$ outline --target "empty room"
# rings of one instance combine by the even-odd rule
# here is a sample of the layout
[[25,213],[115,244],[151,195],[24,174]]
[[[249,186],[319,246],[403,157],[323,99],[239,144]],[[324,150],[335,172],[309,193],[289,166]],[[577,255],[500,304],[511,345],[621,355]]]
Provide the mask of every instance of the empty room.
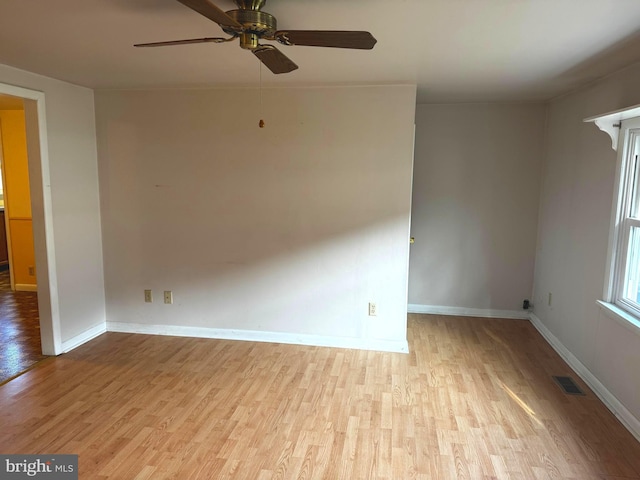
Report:
[[640,480],[640,139],[640,3],[635,0],[367,0],[62,0],[55,2],[0,2],[0,206],[5,233],[0,232],[0,259],[5,271],[0,292],[0,478],[121,479],[509,479]]

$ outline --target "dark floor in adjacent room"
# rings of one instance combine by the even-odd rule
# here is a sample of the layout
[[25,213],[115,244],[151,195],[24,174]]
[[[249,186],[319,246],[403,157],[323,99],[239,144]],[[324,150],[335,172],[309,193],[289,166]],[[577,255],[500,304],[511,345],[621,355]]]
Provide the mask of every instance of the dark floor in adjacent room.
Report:
[[46,358],[41,352],[39,317],[36,292],[15,292],[11,290],[9,270],[0,272],[0,384],[1,384],[25,371],[42,359]]

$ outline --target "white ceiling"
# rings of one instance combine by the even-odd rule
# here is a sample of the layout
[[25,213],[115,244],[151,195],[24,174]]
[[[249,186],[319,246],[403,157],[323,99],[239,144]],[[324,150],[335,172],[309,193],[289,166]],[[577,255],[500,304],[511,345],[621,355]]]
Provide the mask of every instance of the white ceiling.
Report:
[[[640,0],[268,0],[264,9],[277,17],[280,29],[370,30],[379,42],[372,51],[278,46],[301,67],[296,72],[275,76],[264,67],[262,75],[265,86],[298,85],[418,83],[418,103],[486,101],[531,101],[551,99],[640,59]],[[188,45],[147,49],[133,48],[135,43],[224,35],[219,26],[174,0],[0,0],[0,63],[96,89],[111,88],[162,88],[166,87],[257,86],[260,65],[251,53],[241,50],[237,43]],[[218,0],[216,4],[225,11],[235,8],[231,0]]]

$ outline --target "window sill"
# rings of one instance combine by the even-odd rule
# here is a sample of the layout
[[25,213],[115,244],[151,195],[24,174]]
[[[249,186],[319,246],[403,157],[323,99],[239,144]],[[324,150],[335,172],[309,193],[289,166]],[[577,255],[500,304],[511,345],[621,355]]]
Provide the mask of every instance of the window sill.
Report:
[[606,315],[611,319],[615,320],[629,330],[640,336],[640,320],[636,317],[615,305],[610,303],[598,300],[597,303]]

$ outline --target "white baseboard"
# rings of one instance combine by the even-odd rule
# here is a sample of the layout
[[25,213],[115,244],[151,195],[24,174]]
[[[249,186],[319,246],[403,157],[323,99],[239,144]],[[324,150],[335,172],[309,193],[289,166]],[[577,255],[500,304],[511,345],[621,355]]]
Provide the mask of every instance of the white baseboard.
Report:
[[37,285],[29,284],[15,284],[15,290],[18,291],[22,291],[37,292]]
[[62,353],[66,353],[74,349],[98,336],[107,331],[105,323],[101,323],[81,333],[62,343]]
[[640,441],[640,421],[589,371],[587,367],[578,360],[542,322],[535,314],[530,313],[530,321],[537,330],[563,359],[594,392],[611,412],[613,413],[638,441]]
[[489,318],[529,319],[529,311],[521,310],[506,310],[484,309],[460,307],[438,306],[430,305],[408,304],[408,313],[423,314],[449,315],[454,316],[465,316]]
[[331,337],[303,334],[244,330],[222,329],[203,327],[177,326],[171,325],[153,325],[112,322],[107,322],[107,331],[113,332],[147,334],[233,340],[303,345],[352,349],[381,351],[401,353],[408,353],[408,341],[393,341],[344,337]]

